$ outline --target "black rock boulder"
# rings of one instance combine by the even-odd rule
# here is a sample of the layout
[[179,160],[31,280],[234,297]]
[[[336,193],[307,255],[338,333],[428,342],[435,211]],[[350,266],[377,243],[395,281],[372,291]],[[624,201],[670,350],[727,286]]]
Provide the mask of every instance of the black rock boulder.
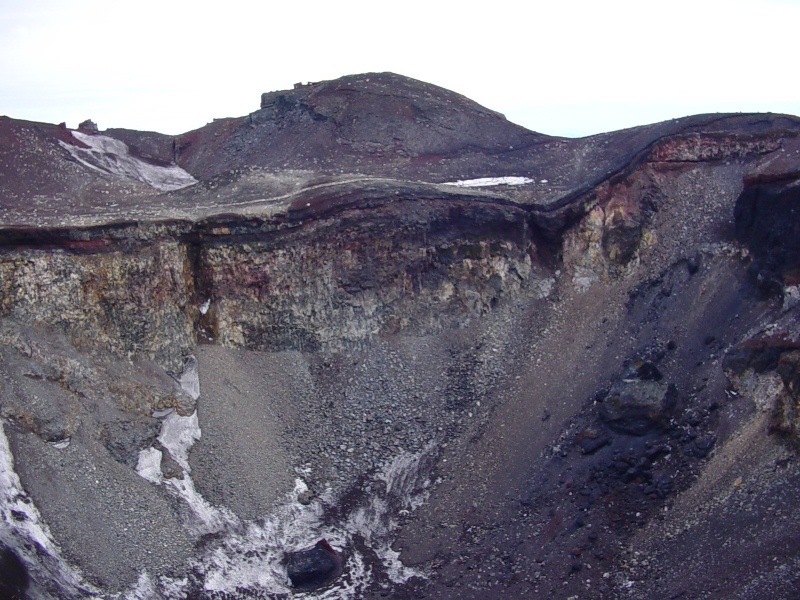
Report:
[[328,584],[341,574],[342,566],[342,557],[330,545],[325,539],[318,541],[314,548],[295,552],[287,553],[287,574],[293,587],[304,590],[309,590],[318,588]]

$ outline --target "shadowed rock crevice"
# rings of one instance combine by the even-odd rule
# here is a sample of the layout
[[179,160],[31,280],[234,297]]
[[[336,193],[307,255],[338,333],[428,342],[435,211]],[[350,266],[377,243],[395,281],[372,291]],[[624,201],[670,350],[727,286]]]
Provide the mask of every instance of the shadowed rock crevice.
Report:
[[786,179],[772,182],[761,182],[757,180],[747,185],[737,200],[735,214],[736,238],[750,248],[754,257],[753,270],[763,287],[781,289],[781,285],[794,286],[800,284],[800,273],[797,268],[800,263],[800,178],[795,174]]

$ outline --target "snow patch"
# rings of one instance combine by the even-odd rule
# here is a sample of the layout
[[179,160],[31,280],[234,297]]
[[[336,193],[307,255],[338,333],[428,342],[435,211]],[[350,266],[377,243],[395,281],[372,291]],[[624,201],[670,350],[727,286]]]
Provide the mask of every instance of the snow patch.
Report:
[[222,531],[229,527],[239,526],[239,519],[227,509],[215,507],[205,500],[195,488],[193,481],[186,471],[182,478],[166,478],[163,484],[185,502],[190,512],[186,525],[189,532],[197,537]]
[[55,448],[58,449],[65,449],[69,446],[71,442],[71,438],[69,438],[69,437],[58,441],[52,442],[49,443]]
[[189,469],[188,457],[189,451],[196,441],[200,439],[202,434],[200,429],[196,410],[191,416],[181,417],[177,412],[173,412],[166,416],[162,422],[161,429],[158,439],[162,446],[168,450],[170,454],[185,471]]
[[420,462],[427,452],[424,451],[416,454],[405,453],[398,456],[379,473],[377,480],[385,485],[384,493],[375,493],[369,503],[355,510],[351,515],[345,527],[350,533],[359,535],[375,553],[386,569],[386,574],[392,583],[403,583],[414,577],[425,577],[421,571],[403,565],[399,558],[399,553],[391,548],[392,534],[398,527],[394,514],[407,514],[422,505],[429,495],[427,488],[429,484],[428,480],[419,481],[421,473]]
[[[21,483],[14,469],[13,459],[4,430],[0,436],[0,508],[5,526],[12,526],[49,553],[54,553],[55,545],[46,526],[42,522],[37,509],[31,504],[26,502],[27,496],[22,490]],[[12,513],[19,517],[12,517]]]
[[[419,453],[402,453],[386,463],[375,475],[371,483],[357,492],[361,494],[360,500],[343,515],[331,520],[331,511],[337,511],[337,500],[329,487],[308,504],[299,501],[310,490],[302,477],[296,477],[294,488],[287,496],[285,502],[255,521],[241,521],[227,509],[212,506],[197,493],[190,475],[188,453],[201,434],[196,412],[185,418],[174,411],[164,415],[157,445],[140,453],[137,471],[141,476],[179,498],[185,515],[185,526],[196,536],[215,532],[215,542],[207,545],[189,565],[194,590],[198,585],[212,597],[240,598],[263,597],[288,598],[300,595],[318,600],[356,600],[377,586],[384,589],[414,577],[426,577],[423,572],[405,566],[391,546],[399,526],[398,520],[417,508],[428,498],[430,484],[426,468],[436,449],[432,443]],[[312,548],[320,539],[324,539],[345,557],[342,576],[325,589],[300,594],[292,590],[286,571],[285,553]],[[189,579],[161,576],[157,582],[143,573],[137,586],[129,595],[132,600],[148,594],[170,600],[187,597]],[[181,374],[174,377],[193,398],[199,397],[199,379],[196,359],[188,357]],[[161,461],[167,452],[184,470],[182,478],[165,478],[161,470]],[[307,477],[311,469],[299,468],[298,473]]]
[[152,579],[146,571],[143,571],[139,576],[137,583],[134,589],[128,592],[124,595],[123,600],[152,600],[159,597],[156,587]]
[[535,180],[527,177],[515,176],[508,176],[504,177],[490,177],[465,180],[460,180],[453,182],[448,182],[441,185],[451,185],[461,187],[487,187],[503,185],[523,185],[536,182]]
[[117,175],[142,182],[158,190],[169,191],[185,188],[198,182],[195,178],[177,165],[159,166],[144,161],[131,155],[128,146],[119,140],[111,137],[97,134],[89,135],[74,130],[71,135],[89,147],[84,148],[58,141],[78,162],[95,171]]
[[160,466],[163,455],[161,451],[155,448],[148,448],[140,451],[136,468],[136,472],[147,481],[159,485],[163,482],[163,477]]
[[223,508],[216,508],[209,503],[198,493],[190,476],[191,470],[188,460],[189,451],[196,441],[202,437],[196,410],[192,415],[184,417],[175,412],[168,415],[163,421],[158,440],[161,445],[182,468],[184,472],[181,478],[162,479],[163,483],[185,502],[191,512],[192,518],[188,525],[191,532],[198,536],[223,530],[226,526],[238,524],[238,519],[229,511]]
[[[205,500],[195,487],[188,467],[184,467],[184,472],[181,478],[165,478],[161,469],[161,462],[163,458],[163,453],[154,447],[140,451],[136,468],[136,472],[147,481],[156,485],[162,485],[172,494],[182,501],[186,512],[185,525],[188,531],[193,535],[197,537],[212,533],[216,533],[230,527],[234,527],[240,525],[237,517],[227,509],[215,507]],[[176,417],[180,419],[190,419],[191,417]],[[181,462],[177,457],[175,461],[184,466]]]

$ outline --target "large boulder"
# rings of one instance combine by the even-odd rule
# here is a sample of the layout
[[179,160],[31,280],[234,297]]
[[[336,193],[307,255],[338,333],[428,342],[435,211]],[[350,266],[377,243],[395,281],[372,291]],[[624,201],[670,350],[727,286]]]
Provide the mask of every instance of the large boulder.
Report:
[[325,539],[318,541],[314,548],[295,552],[287,553],[287,574],[293,587],[304,590],[315,589],[326,585],[332,581],[342,572],[342,560],[340,554],[335,551]]
[[600,409],[600,416],[607,426],[620,433],[635,435],[643,435],[655,428],[666,424],[676,403],[677,391],[674,385],[663,381],[661,374],[655,366],[646,362],[629,375],[613,385],[603,400]]

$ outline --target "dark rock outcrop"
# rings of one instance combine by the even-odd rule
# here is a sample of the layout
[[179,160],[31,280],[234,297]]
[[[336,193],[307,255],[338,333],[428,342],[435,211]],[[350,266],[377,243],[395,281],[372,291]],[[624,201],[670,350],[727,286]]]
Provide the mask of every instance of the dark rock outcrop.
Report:
[[755,396],[759,408],[770,415],[770,426],[773,430],[787,434],[796,441],[800,436],[800,323],[798,307],[794,306],[777,319],[729,350],[724,357],[723,365],[736,387],[744,392]]
[[784,393],[778,405],[776,413],[776,425],[779,429],[796,437],[800,437],[800,351],[792,351],[782,355],[776,370],[784,384]]
[[160,425],[155,419],[143,417],[121,420],[104,423],[101,427],[99,438],[114,459],[135,469],[140,451],[150,447],[158,436]]
[[591,428],[587,428],[577,436],[575,441],[583,453],[588,455],[596,452],[612,442],[611,437],[605,432],[600,429]]
[[[207,177],[245,165],[274,168],[312,168],[317,171],[340,171],[389,176],[415,173],[415,178],[448,177],[463,173],[466,178],[486,167],[486,159],[499,166],[508,174],[510,169],[521,166],[521,161],[505,158],[510,154],[525,155],[531,146],[540,144],[550,138],[529,131],[506,120],[503,116],[464,97],[436,86],[391,73],[368,73],[262,94],[261,109],[243,118],[219,120],[205,127],[178,137],[179,161],[183,167]],[[215,146],[213,154],[208,152],[209,142]]]
[[78,130],[84,133],[93,134],[99,133],[99,129],[97,124],[93,121],[91,119],[87,119],[79,124]]

